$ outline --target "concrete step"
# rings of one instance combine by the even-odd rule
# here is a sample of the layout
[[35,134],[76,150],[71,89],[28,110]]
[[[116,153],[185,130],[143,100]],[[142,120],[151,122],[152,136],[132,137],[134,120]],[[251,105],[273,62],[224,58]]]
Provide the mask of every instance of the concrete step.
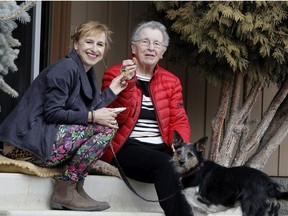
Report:
[[[100,216],[164,216],[162,209],[160,207],[158,202],[148,202],[143,200],[132,193],[121,179],[117,177],[109,176],[89,175],[86,179],[84,187],[87,193],[93,198],[100,201],[106,201],[110,204],[110,208],[104,211],[98,212],[61,211],[50,210],[50,198],[53,188],[53,182],[52,178],[43,178],[30,175],[15,173],[0,173],[0,216],[60,216],[90,216],[91,215]],[[137,192],[147,199],[152,200],[157,200],[156,193],[153,184],[147,184],[135,181],[130,179],[130,182]],[[219,214],[211,214],[208,216],[233,215],[239,215],[232,211],[227,213]]]
[[163,216],[165,215],[161,213],[147,212],[113,212],[109,211],[95,212],[89,212],[69,211],[57,211],[53,210],[31,211],[25,210],[27,211],[17,211],[13,210],[3,211],[0,210],[0,216],[61,216],[110,216]]
[[[16,215],[18,211],[44,211],[50,210],[50,203],[49,203],[53,188],[53,180],[50,178],[43,178],[29,175],[14,173],[0,173],[0,211],[13,211]],[[153,203],[147,202],[137,197],[131,192],[119,177],[105,176],[89,175],[86,180],[84,187],[87,193],[93,198],[100,201],[107,201],[110,205],[110,209],[105,210],[111,212],[149,212],[162,213],[162,210],[157,202]],[[152,184],[145,184],[131,180],[131,183],[139,193],[148,199],[157,199],[155,190]],[[50,211],[49,214],[53,214],[54,211]],[[44,212],[43,214],[48,214]]]
[[[87,193],[93,198],[100,201],[106,201],[110,204],[110,208],[104,211],[98,212],[61,211],[51,210],[49,201],[53,188],[53,182],[52,178],[43,178],[35,176],[16,173],[0,173],[0,216],[60,216],[112,216],[164,216],[162,209],[160,207],[158,202],[148,202],[143,200],[132,193],[121,179],[117,177],[109,176],[89,175],[86,179],[84,187]],[[130,179],[130,182],[139,194],[150,200],[157,200],[156,193],[153,184],[147,184],[135,181]],[[234,209],[221,214],[209,214],[209,216],[232,215],[239,216],[242,214],[236,214]],[[196,213],[196,216],[201,215]]]
[[[44,178],[30,175],[15,173],[0,173],[0,216],[84,216],[164,216],[162,209],[160,207],[158,202],[148,202],[141,199],[132,193],[120,178],[111,176],[89,175],[86,179],[84,187],[87,193],[93,198],[100,201],[106,201],[110,204],[110,208],[104,211],[98,212],[61,211],[50,210],[50,198],[53,188],[53,182],[52,178]],[[156,193],[153,184],[146,184],[129,179],[131,183],[138,193],[147,199],[153,200],[157,200]],[[234,208],[223,212],[207,214],[201,214],[195,211],[194,212],[194,216],[242,216],[240,208]],[[282,209],[280,212],[280,216],[288,215],[286,202],[286,209]]]

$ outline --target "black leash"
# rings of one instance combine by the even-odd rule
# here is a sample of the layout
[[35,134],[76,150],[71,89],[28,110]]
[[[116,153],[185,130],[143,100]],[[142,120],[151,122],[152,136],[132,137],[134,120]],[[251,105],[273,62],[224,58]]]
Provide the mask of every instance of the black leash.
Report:
[[136,191],[131,184],[128,179],[121,167],[118,161],[112,145],[110,142],[110,147],[115,159],[116,164],[118,168],[120,174],[124,182],[129,189],[137,196],[145,201],[150,202],[160,202],[165,201],[169,199],[175,195],[176,193],[180,191],[181,190],[178,190],[172,194],[160,200],[155,200],[147,199],[145,198]]

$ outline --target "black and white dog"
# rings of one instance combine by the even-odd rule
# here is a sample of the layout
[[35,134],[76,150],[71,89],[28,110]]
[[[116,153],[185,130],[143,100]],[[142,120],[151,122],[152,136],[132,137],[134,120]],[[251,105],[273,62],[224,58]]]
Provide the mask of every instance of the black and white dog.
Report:
[[278,184],[274,182],[264,173],[256,169],[244,166],[227,168],[212,161],[206,160],[202,157],[203,151],[203,146],[207,140],[207,136],[192,144],[183,143],[183,139],[176,130],[174,133],[174,146],[175,150],[172,161],[177,172],[182,176],[181,180],[184,188],[183,193],[191,206],[198,211],[208,213],[214,213],[238,206],[240,205],[243,216],[259,216],[272,215],[277,216],[280,206],[278,200],[288,200],[288,192],[281,192]]

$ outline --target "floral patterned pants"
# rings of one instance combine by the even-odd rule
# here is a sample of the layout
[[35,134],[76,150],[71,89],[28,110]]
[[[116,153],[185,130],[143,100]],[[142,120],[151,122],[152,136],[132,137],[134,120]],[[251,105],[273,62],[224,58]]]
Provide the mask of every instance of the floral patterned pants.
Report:
[[30,162],[37,165],[45,167],[55,167],[64,165],[68,167],[67,168],[64,175],[56,178],[64,180],[68,180],[77,181],[86,177],[90,169],[93,165],[103,154],[109,145],[116,132],[115,129],[95,124],[91,124],[87,126],[79,125],[60,125],[55,141],[53,145],[53,151],[51,157],[46,161],[39,160],[38,158],[34,158],[30,159]]

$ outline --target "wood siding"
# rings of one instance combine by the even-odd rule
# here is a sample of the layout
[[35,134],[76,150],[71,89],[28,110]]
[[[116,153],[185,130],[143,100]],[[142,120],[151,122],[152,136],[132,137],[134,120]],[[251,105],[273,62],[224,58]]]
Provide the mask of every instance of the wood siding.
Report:
[[[113,40],[112,48],[104,62],[96,65],[98,80],[100,83],[102,78],[105,67],[109,67],[120,62],[130,56],[130,42],[131,31],[140,20],[141,14],[147,11],[147,6],[150,2],[143,2],[101,1],[84,1],[82,2],[72,1],[71,6],[71,30],[72,32],[76,25],[88,20],[97,20],[108,25],[113,32],[112,38]],[[210,135],[211,131],[211,121],[216,111],[218,104],[219,86],[208,85],[199,75],[196,69],[188,69],[182,66],[186,64],[180,64],[176,66],[164,61],[160,64],[177,75],[182,82],[184,99],[192,130],[192,142],[205,135]],[[286,140],[271,157],[264,170],[268,174],[274,176],[288,176],[288,160],[286,159],[288,152],[288,138]],[[275,93],[276,89],[274,86],[267,89],[263,90],[262,97],[259,98],[251,116],[254,118],[259,119],[269,104],[271,99]]]

